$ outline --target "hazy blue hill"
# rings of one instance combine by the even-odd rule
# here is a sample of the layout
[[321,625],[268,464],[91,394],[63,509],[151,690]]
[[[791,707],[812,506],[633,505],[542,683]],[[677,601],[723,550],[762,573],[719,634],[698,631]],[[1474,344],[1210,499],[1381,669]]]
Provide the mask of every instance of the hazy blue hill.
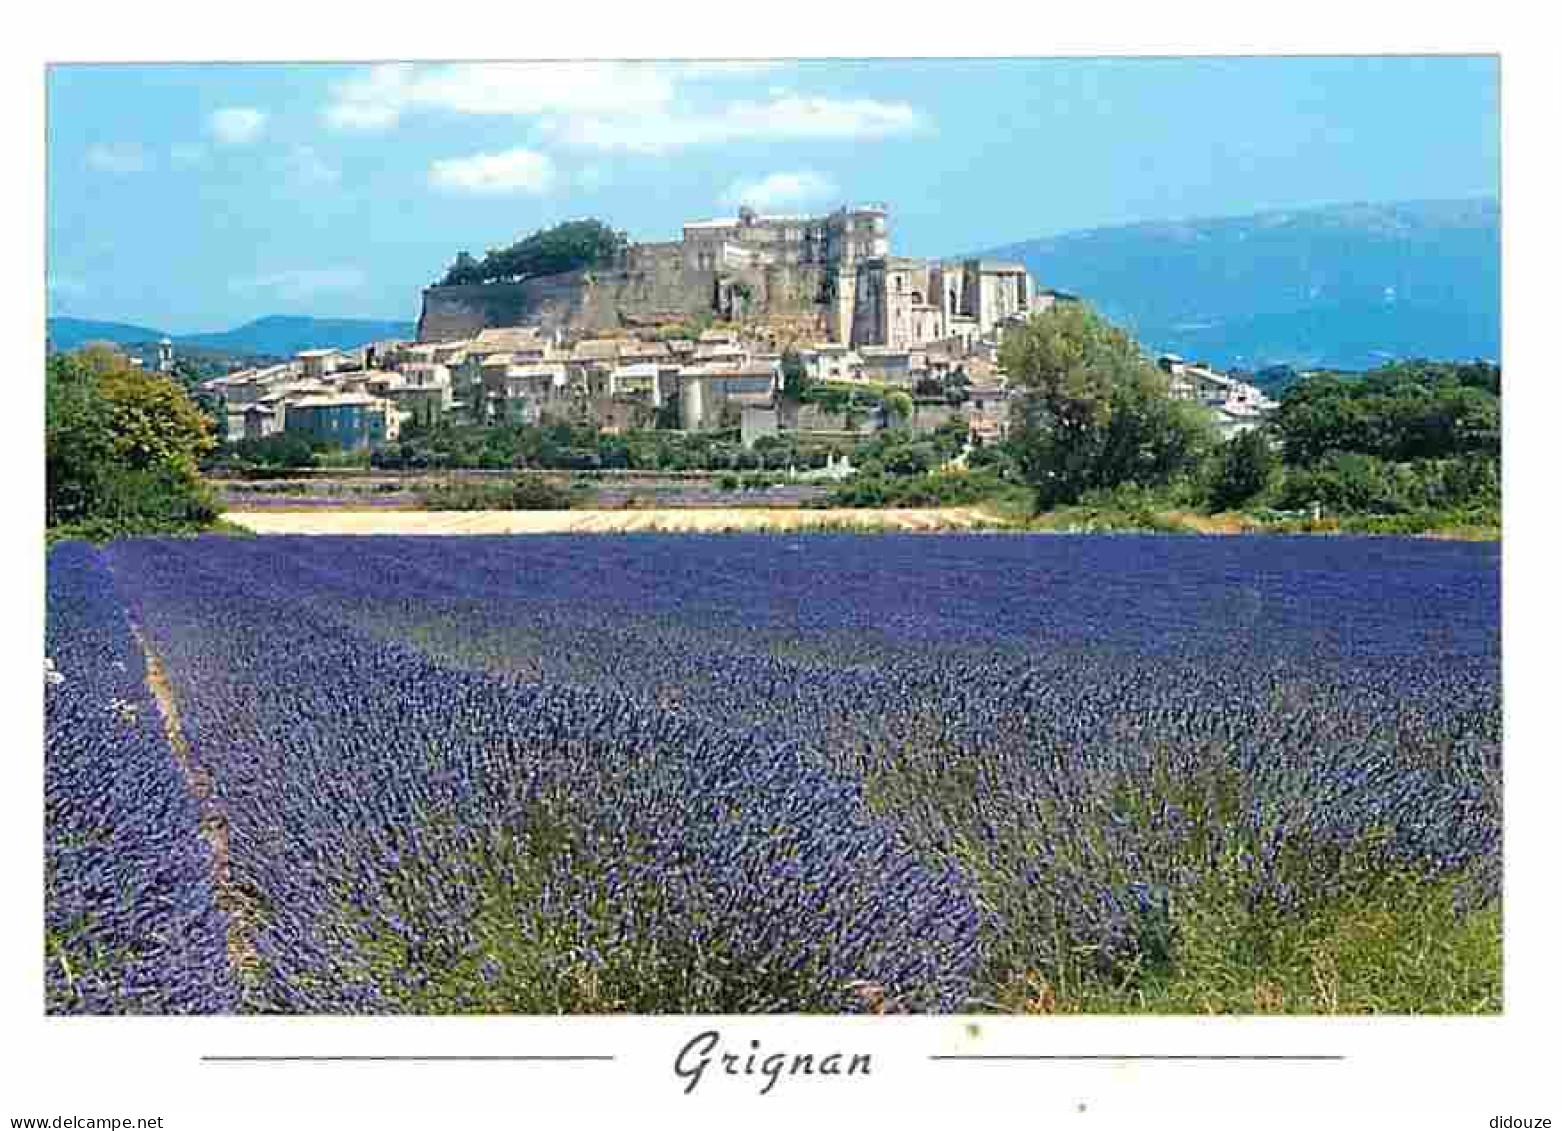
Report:
[[415,337],[415,325],[411,322],[359,319],[328,319],[281,315],[264,317],[228,331],[181,336],[174,341],[237,352],[289,356],[301,350],[313,348],[352,349],[374,341],[394,338],[409,339]]
[[157,341],[165,335],[160,330],[129,324],[64,317],[52,317],[47,320],[47,333],[54,347],[61,350],[71,350],[92,341],[108,341],[123,344]]
[[1023,261],[1041,285],[1079,294],[1151,346],[1224,365],[1257,368],[1274,363],[1364,369],[1392,357],[1421,356],[1443,359],[1498,358],[1500,343],[1500,215],[1496,200],[1479,200],[1347,205],[1239,217],[1101,228],[1003,246],[981,254]]
[[[351,349],[373,341],[391,338],[411,339],[416,333],[412,322],[362,319],[329,319],[281,315],[264,317],[227,331],[170,336],[176,346],[196,347],[238,356],[290,356],[300,350],[315,348]],[[162,330],[135,325],[53,316],[47,320],[47,332],[56,349],[70,350],[90,341],[111,341],[127,345],[154,342],[165,336]]]

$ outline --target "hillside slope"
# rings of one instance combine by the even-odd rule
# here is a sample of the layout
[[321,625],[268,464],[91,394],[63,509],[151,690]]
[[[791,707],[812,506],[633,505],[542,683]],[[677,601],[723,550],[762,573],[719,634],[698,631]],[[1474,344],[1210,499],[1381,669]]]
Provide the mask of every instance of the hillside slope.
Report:
[[131,324],[64,317],[49,317],[47,321],[47,334],[52,347],[64,351],[73,350],[89,342],[112,342],[123,344],[154,342],[164,336],[160,330]]
[[68,351],[90,341],[109,341],[127,345],[153,342],[167,336],[178,346],[195,346],[240,356],[290,356],[301,350],[313,348],[353,349],[370,342],[392,338],[411,339],[416,331],[412,322],[363,319],[330,319],[281,315],[261,318],[229,330],[183,335],[167,335],[162,330],[130,324],[53,316],[47,320],[47,333],[54,348]]
[[289,356],[301,350],[315,348],[352,349],[377,340],[410,339],[415,335],[415,324],[404,321],[357,319],[336,319],[276,315],[261,318],[228,331],[187,335],[175,339],[176,343],[182,342],[232,351]]
[[1223,365],[1253,368],[1271,364],[1366,368],[1394,357],[1421,356],[1444,359],[1498,358],[1500,347],[1500,211],[1495,199],[1338,206],[1217,219],[1153,223],[1089,230],[993,248],[981,254],[1024,262],[1041,286],[1077,293],[1150,346]]

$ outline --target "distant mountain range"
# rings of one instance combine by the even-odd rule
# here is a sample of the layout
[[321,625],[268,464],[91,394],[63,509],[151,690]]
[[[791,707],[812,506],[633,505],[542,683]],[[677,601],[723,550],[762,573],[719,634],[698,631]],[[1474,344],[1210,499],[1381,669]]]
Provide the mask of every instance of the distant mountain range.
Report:
[[91,341],[109,341],[125,345],[155,342],[166,336],[176,345],[242,356],[291,356],[301,350],[313,348],[353,349],[376,340],[414,338],[416,327],[412,322],[353,319],[332,319],[276,315],[261,318],[225,331],[173,336],[151,327],[53,316],[47,320],[47,331],[53,347],[66,351]]
[[1265,213],[1244,217],[1141,224],[1095,229],[996,247],[981,255],[1024,262],[1040,285],[1078,294],[1148,346],[1228,368],[1255,369],[1275,364],[1364,370],[1399,356],[1463,360],[1500,357],[1500,211],[1495,199],[1350,205]]

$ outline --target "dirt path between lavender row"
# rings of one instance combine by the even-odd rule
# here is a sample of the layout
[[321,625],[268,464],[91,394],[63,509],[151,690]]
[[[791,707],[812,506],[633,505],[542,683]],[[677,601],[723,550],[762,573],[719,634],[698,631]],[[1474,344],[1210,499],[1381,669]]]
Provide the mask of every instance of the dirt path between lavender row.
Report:
[[412,511],[228,512],[223,520],[259,534],[463,535],[576,533],[780,531],[838,529],[909,531],[973,530],[1003,525],[996,517],[978,507],[880,509],[708,508],[625,510],[495,511],[456,512]]
[[181,728],[178,704],[161,658],[139,625],[132,625],[132,633],[145,656],[148,686],[160,711],[169,745],[200,810],[199,832],[211,848],[213,859],[214,901],[228,919],[228,959],[242,983],[259,969],[259,955],[253,941],[254,908],[231,880],[229,864],[229,840],[226,819],[212,796],[211,774],[196,764]]

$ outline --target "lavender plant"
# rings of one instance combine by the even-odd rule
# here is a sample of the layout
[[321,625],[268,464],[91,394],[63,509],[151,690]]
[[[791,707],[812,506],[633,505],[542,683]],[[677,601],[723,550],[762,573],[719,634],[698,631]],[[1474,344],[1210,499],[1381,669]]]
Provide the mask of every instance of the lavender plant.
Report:
[[200,811],[163,733],[163,721],[145,683],[146,666],[113,581],[99,553],[84,543],[63,543],[50,552],[48,566],[45,701],[45,1006],[49,1013],[230,1013],[239,1003],[227,960],[226,920],[215,904],[211,852],[199,833]]
[[[967,1010],[1049,994],[1131,1008],[1154,987],[1218,956],[1254,970],[1362,909],[1401,925],[1435,902],[1453,924],[1488,921],[1500,901],[1500,719],[1496,555],[1485,547],[1393,540],[628,535],[614,537],[209,539],[118,543],[107,552],[135,616],[168,665],[192,752],[229,830],[231,879],[244,904],[239,967],[247,1008],[294,1012]],[[1460,1001],[1480,1006],[1495,972],[1480,968]],[[1415,1000],[1391,988],[1384,1007]]]

